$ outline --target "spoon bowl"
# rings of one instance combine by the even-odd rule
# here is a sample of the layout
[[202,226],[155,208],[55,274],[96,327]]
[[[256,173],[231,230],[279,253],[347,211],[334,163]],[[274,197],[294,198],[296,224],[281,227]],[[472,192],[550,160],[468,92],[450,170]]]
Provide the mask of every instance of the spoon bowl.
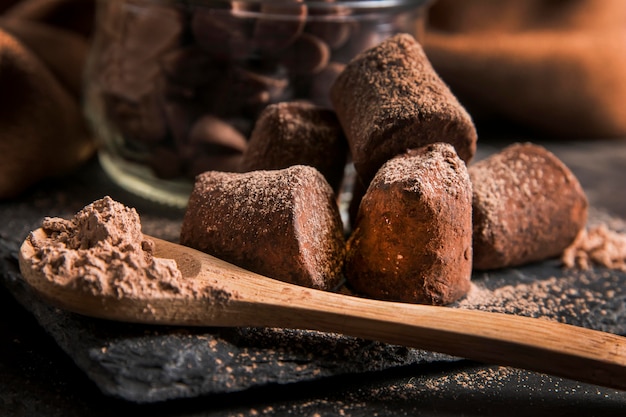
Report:
[[[410,304],[375,300],[312,289],[282,282],[243,269],[191,248],[147,236],[155,242],[154,256],[175,260],[184,280],[193,280],[199,290],[198,295],[193,297],[173,293],[154,296],[120,297],[94,295],[83,290],[57,284],[32,266],[36,251],[29,239],[25,240],[20,250],[19,258],[22,275],[31,288],[51,304],[70,311],[93,317],[129,322],[162,325],[193,326],[234,326],[277,327],[335,332],[361,338],[438,352],[488,363],[521,368],[626,391],[626,337],[546,320],[503,314],[446,307]],[[45,232],[38,228],[32,234],[45,236]]]

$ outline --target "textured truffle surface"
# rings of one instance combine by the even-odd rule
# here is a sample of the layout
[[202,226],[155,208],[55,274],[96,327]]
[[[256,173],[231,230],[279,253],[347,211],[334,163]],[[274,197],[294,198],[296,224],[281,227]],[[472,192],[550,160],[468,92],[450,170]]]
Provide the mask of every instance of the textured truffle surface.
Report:
[[241,171],[282,169],[294,165],[309,165],[314,167],[322,173],[336,192],[341,184],[348,151],[347,143],[341,127],[333,111],[307,102],[284,102],[271,105],[265,108],[256,123],[241,163]]
[[394,156],[402,153],[406,150],[437,142],[446,142],[452,144],[460,158],[467,163],[471,160],[476,150],[477,134],[471,118],[449,89],[434,71],[422,48],[410,34],[398,34],[356,56],[339,76],[331,88],[331,101],[347,137],[357,172],[367,184],[381,165]]
[[282,170],[255,171],[247,173],[230,173],[209,171],[198,176],[184,216],[180,239],[181,244],[195,248],[257,273],[287,282],[320,289],[331,289],[341,281],[345,245],[342,222],[332,189],[319,171],[309,166],[296,165]]
[[349,240],[346,261],[346,280],[356,292],[373,298],[427,304],[448,304],[464,296],[469,289],[472,266],[471,185],[465,164],[449,144],[437,143],[413,150],[392,159],[383,165],[369,186],[361,202],[354,231]]
[[491,269],[515,266],[559,256],[584,228],[587,220],[588,204],[584,191],[574,174],[553,154],[541,146],[528,143],[517,143],[471,166],[469,171],[473,186],[473,244],[475,269]]

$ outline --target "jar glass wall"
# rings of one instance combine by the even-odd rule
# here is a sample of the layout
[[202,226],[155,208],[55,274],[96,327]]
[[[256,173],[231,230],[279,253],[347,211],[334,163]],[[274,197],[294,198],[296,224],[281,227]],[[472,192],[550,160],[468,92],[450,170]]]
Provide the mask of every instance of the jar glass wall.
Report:
[[100,0],[96,32],[87,68],[85,99],[86,113],[100,145],[99,157],[104,170],[121,186],[146,198],[181,207],[186,204],[196,175],[207,170],[236,171],[257,117],[268,104],[297,100],[305,100],[330,108],[328,91],[335,78],[349,60],[360,52],[397,33],[410,33],[420,40],[427,0],[311,1],[283,0]]

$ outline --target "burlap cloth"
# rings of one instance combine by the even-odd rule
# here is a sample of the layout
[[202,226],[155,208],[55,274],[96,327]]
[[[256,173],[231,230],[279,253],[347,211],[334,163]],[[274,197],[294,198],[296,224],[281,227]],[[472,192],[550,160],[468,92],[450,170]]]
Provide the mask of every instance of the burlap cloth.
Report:
[[[546,136],[590,139],[626,136],[626,3],[622,0],[439,0],[430,7],[424,47],[436,70],[476,120],[507,120]],[[96,0],[0,0],[0,200],[14,198],[41,180],[66,173],[81,165],[95,153],[95,146],[85,122],[80,103],[82,72],[90,40]]]

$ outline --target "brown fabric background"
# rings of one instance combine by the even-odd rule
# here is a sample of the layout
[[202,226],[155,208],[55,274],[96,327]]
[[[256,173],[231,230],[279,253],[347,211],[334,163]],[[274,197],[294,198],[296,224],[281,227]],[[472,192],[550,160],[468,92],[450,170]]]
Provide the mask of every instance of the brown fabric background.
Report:
[[436,70],[475,117],[491,116],[508,119],[550,136],[586,139],[620,137],[626,136],[626,2],[622,0],[438,0],[430,10],[425,49]]
[[[424,46],[435,69],[476,120],[508,120],[551,138],[626,138],[626,2],[622,0],[437,0],[429,10],[428,27]],[[81,77],[93,26],[95,0],[0,0],[0,199],[14,198],[42,179],[64,174],[82,164],[94,154],[95,146],[86,126],[80,106]]]

